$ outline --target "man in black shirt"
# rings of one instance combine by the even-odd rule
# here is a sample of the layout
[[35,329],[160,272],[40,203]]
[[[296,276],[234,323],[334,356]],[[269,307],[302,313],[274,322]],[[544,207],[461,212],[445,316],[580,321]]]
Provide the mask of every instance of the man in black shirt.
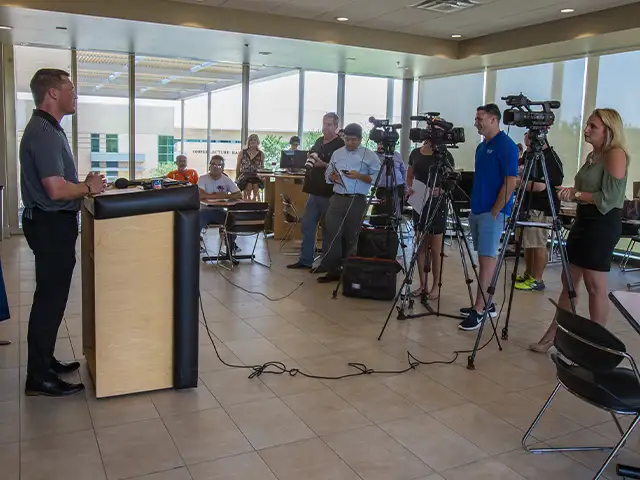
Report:
[[[526,267],[524,274],[516,279],[515,289],[525,291],[540,291],[545,289],[543,275],[548,259],[547,245],[549,229],[528,227],[523,229],[521,234],[524,250]],[[523,200],[521,211],[528,209],[529,215],[528,221],[552,224],[551,210],[541,165],[534,164]],[[543,148],[544,160],[552,189],[551,193],[557,213],[560,205],[555,187],[561,185],[564,177],[562,162],[551,146],[546,141]],[[527,150],[523,156],[527,162],[533,154],[528,133],[524,137]]]
[[[302,233],[303,237],[300,258],[296,263],[288,265],[287,268],[295,269],[306,268],[312,268],[313,264],[318,221],[323,221],[329,205],[329,199],[333,193],[333,185],[326,183],[325,172],[332,155],[337,150],[345,145],[343,140],[338,136],[337,132],[339,121],[337,114],[331,112],[324,115],[322,131],[323,136],[318,139],[309,151],[309,155],[306,165],[306,173],[303,191],[309,195],[305,206],[305,210],[302,221]],[[323,230],[323,253],[327,252],[329,244],[327,236]],[[321,266],[315,272],[324,273]]]
[[104,188],[103,178],[98,174],[91,173],[80,184],[73,156],[65,133],[60,124],[63,116],[75,114],[77,94],[67,72],[44,68],[35,73],[30,85],[36,107],[25,129],[20,143],[21,189],[24,208],[22,225],[25,238],[35,257],[36,288],[30,313],[27,338],[28,350],[27,374],[25,390],[26,395],[63,396],[81,392],[85,386],[66,382],[57,376],[76,371],[80,366],[79,362],[62,363],[54,357],[57,333],[65,311],[76,259],[75,250],[78,228],[77,218],[82,198],[87,194],[100,193]]

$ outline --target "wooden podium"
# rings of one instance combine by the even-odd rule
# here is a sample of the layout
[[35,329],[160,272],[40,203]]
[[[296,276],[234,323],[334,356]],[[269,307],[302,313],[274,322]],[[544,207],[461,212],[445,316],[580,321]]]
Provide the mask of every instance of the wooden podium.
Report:
[[83,203],[81,232],[83,349],[98,398],[169,388],[192,388],[197,386],[198,367],[199,223],[199,198],[197,186],[188,186],[154,190],[129,189],[108,191],[101,195],[85,198]]

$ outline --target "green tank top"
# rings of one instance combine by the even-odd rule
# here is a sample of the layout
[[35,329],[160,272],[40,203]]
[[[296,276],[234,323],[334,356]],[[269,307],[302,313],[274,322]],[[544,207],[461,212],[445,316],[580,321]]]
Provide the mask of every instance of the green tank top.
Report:
[[606,169],[603,161],[591,162],[593,155],[593,151],[587,158],[587,160],[577,173],[575,177],[575,187],[576,191],[592,193],[594,202],[600,212],[604,215],[615,208],[622,208],[625,197],[627,183],[629,160],[627,155],[625,174],[623,178],[618,179],[610,174]]

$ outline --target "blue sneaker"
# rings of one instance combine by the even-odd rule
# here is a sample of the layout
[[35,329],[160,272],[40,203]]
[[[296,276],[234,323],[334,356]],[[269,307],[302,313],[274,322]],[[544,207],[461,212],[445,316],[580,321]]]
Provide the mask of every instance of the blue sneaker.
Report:
[[[473,310],[473,308],[465,307],[467,308],[464,308],[460,309],[460,316],[464,318],[469,316]],[[497,316],[497,311],[495,303],[492,303],[490,307],[489,308],[489,314],[492,318],[496,318]]]
[[458,328],[465,331],[470,331],[478,329],[480,327],[482,314],[479,314],[476,310],[472,310],[470,314],[459,324]]

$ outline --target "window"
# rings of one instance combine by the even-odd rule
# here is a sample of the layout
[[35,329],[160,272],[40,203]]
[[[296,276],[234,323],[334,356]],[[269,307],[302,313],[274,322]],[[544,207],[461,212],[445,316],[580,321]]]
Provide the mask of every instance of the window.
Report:
[[91,147],[90,146],[91,150],[92,153],[96,153],[100,152],[100,136],[99,134],[91,133],[90,137]]
[[158,163],[161,164],[173,163],[174,155],[174,136],[167,136],[159,135],[158,138]]
[[386,119],[387,93],[387,78],[382,78],[348,75],[345,76],[345,114],[344,125],[351,123],[356,123],[362,126],[363,130],[363,145],[375,150],[376,146],[368,140],[368,133],[373,126],[368,119],[372,116],[378,119]]
[[304,113],[302,146],[306,151],[312,146],[316,139],[322,135],[321,131],[322,127],[322,119],[325,114],[329,112],[337,112],[337,93],[338,75],[333,73],[313,72],[305,72],[305,79],[304,106]]
[[[496,96],[496,102],[502,111],[508,107],[500,98],[505,96],[522,93],[533,101],[556,100],[561,101],[561,109],[555,110],[556,120],[548,135],[549,142],[555,149],[563,163],[565,179],[570,183],[575,175],[579,163],[578,152],[581,139],[582,109],[582,104],[585,64],[584,58],[570,61],[537,65],[497,71]],[[509,135],[517,142],[522,143],[525,129],[516,127],[508,127]]]
[[231,178],[235,179],[237,157],[243,146],[241,140],[242,108],[242,91],[240,74],[233,85],[213,91],[211,105],[211,118],[212,134],[211,155],[217,154],[225,157],[225,171]]
[[106,152],[109,153],[118,153],[118,134],[106,134]]
[[475,151],[480,139],[474,126],[476,107],[483,103],[484,91],[484,72],[479,73],[424,80],[420,82],[418,112],[439,112],[444,119],[465,130],[466,141],[459,144],[459,149],[450,149],[455,160],[456,168],[463,168],[467,170],[473,170],[475,166]]

